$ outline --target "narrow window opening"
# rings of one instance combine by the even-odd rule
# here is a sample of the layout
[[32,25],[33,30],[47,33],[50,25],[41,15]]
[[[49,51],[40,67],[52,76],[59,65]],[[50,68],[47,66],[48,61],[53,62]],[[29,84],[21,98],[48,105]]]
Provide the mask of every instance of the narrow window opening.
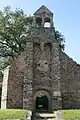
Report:
[[50,28],[51,26],[50,22],[50,18],[45,18],[44,21],[44,28]]
[[38,27],[42,25],[42,18],[38,17],[37,19],[36,17],[36,23]]

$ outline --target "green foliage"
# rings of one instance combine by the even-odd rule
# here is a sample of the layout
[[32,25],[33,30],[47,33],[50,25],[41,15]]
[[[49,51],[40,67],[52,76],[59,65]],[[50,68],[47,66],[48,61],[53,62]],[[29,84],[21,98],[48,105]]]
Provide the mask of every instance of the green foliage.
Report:
[[12,120],[10,119],[17,119],[24,120],[25,116],[25,111],[24,110],[14,109],[6,109],[4,110],[0,110],[0,120],[4,120],[8,119]]
[[10,7],[6,7],[3,12],[1,10],[0,15],[0,55],[1,57],[10,58],[14,59],[16,57],[21,54],[21,52],[24,50],[25,46],[26,40],[27,34],[28,36],[29,29],[31,26],[32,21],[32,17],[28,17],[24,14],[23,10],[17,9],[13,12],[14,11],[11,11]]
[[65,40],[65,39],[63,35],[58,31],[55,31],[55,37],[58,42],[60,49],[64,51],[65,45],[64,46]]
[[64,109],[63,114],[62,117],[63,115],[63,120],[80,120],[80,110],[78,109],[76,110],[65,110]]
[[0,61],[0,72],[3,72],[4,68],[8,66],[10,61],[9,59],[1,58]]

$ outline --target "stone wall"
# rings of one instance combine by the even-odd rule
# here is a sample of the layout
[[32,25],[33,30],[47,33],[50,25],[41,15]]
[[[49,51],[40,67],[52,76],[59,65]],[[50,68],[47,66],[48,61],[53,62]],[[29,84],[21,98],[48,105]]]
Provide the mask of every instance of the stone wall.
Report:
[[10,66],[9,74],[8,83],[7,98],[7,108],[23,108],[23,88],[24,74],[25,66],[26,68],[25,59],[26,59],[24,53],[18,57],[15,61],[13,61],[11,68]]
[[[34,109],[36,99],[34,96],[38,97],[36,95],[38,91],[46,91],[43,93],[47,93],[46,95],[49,99],[49,103],[51,103],[51,108],[49,109],[50,111],[61,108],[61,101],[60,82],[60,67],[59,52],[58,45],[55,39],[54,38],[54,34],[53,30],[49,29],[39,28],[41,29],[35,29],[34,33],[30,36],[27,37],[29,37],[27,42],[25,51],[13,62],[11,67],[10,67],[8,83],[8,92],[7,90],[8,97],[7,104],[7,108],[27,108],[30,110]],[[50,96],[49,98],[47,95],[48,93]],[[35,101],[31,101],[33,100],[33,97],[35,100]],[[51,96],[51,100],[50,98]]]
[[7,104],[7,95],[8,83],[9,71],[10,66],[6,67],[8,68],[5,68],[3,77],[2,88],[1,101],[1,109],[6,109],[6,104],[7,106],[6,102]]
[[32,86],[33,82],[32,84],[33,80],[33,39],[31,37],[33,36],[29,36],[26,46],[25,52],[26,56],[26,68],[24,74],[24,78],[23,93],[23,108],[25,109],[32,110],[32,94],[33,90]]
[[50,111],[63,108],[80,108],[80,65],[79,65],[65,54],[61,51],[59,51],[59,47],[57,42],[54,37],[54,33],[52,29],[36,28],[36,29],[31,31],[33,31],[29,37],[27,42],[25,51],[14,61],[9,69],[8,82],[8,88],[6,92],[7,96],[7,108],[27,108],[34,111],[36,98],[39,92],[41,94],[40,92],[44,91],[45,94],[48,95],[48,99],[51,107]]
[[34,44],[33,47],[33,53],[34,51],[33,56],[33,85],[32,83],[33,89],[33,97],[35,96],[36,92],[44,90],[50,94],[51,98],[51,110],[60,109],[61,109],[61,104],[60,87],[60,66],[59,53],[59,49],[58,49],[59,47],[57,42],[54,37],[54,32],[53,30],[48,28],[48,29],[41,28],[39,29],[40,28],[36,29],[36,32],[34,32],[33,39]]
[[79,65],[74,61],[72,60],[74,59],[69,58],[69,56],[62,52],[60,52],[60,56],[61,68],[60,66],[61,72],[61,87],[62,101],[62,107],[65,108],[80,108],[80,65]]
[[[45,75],[46,75],[47,75],[47,72],[45,70],[47,66],[46,65],[44,71],[45,72],[41,73],[42,76],[39,77],[39,70],[38,72],[35,68],[36,75],[36,77],[34,73],[33,79],[33,82],[31,82],[32,80],[26,79],[26,75],[29,75],[31,76],[31,72],[27,74],[26,74],[27,70],[30,70],[27,67],[27,59],[25,53],[24,53],[17,58],[19,59],[17,59],[13,62],[11,68],[10,66],[9,74],[7,96],[8,94],[7,103],[7,108],[25,108],[27,107],[32,108],[29,106],[35,106],[33,105],[32,104],[32,98],[35,99],[34,97],[36,93],[36,92],[44,90],[45,91],[49,93],[50,95],[51,96],[53,109],[59,107],[54,105],[60,105],[61,108],[61,99],[60,100],[60,104],[59,101],[57,101],[59,98],[62,98],[62,107],[65,108],[80,108],[80,65],[79,65],[65,54],[66,53],[60,52],[59,55],[60,55],[57,62],[56,59],[56,57],[53,57],[53,68],[56,67],[55,72],[57,73],[54,73],[54,68],[53,70],[50,78],[53,80],[46,79],[48,78]],[[44,57],[46,58],[42,57],[43,61],[48,60],[48,58]],[[48,47],[47,49],[46,56],[49,57],[48,54],[50,55],[48,52]],[[60,72],[59,70],[56,66],[60,64],[59,69],[60,67]],[[33,55],[38,54],[40,58],[40,56],[39,53],[33,53],[35,54]],[[31,91],[30,99],[29,100],[29,95],[30,93]],[[58,55],[58,51],[57,53],[54,55]],[[50,76],[50,73],[48,72],[49,73],[48,77]],[[59,62],[59,64],[55,64],[58,62]],[[49,67],[51,70],[52,68],[49,66]],[[44,78],[42,81],[40,80],[43,78]],[[35,55],[36,61],[37,59]],[[60,77],[60,81],[59,83],[59,79]],[[49,85],[50,83],[51,81],[51,85]],[[30,92],[29,93],[29,88],[30,90]],[[38,52],[38,50],[35,51]],[[33,75],[34,72],[32,72]],[[57,79],[55,78],[56,76],[57,78]],[[44,73],[46,74],[44,75],[45,74],[42,74]],[[27,87],[25,86],[28,85]],[[34,105],[34,100],[33,103]],[[59,60],[60,58],[60,62]],[[38,65],[37,63],[36,65]],[[39,65],[38,67],[40,67]],[[53,74],[53,78],[52,76]],[[31,84],[31,88],[30,86]],[[33,90],[32,88],[33,86]],[[30,101],[31,99],[31,103]],[[40,59],[39,60],[40,62]],[[51,61],[52,63],[52,60]],[[38,61],[37,62],[38,64]],[[25,83],[26,82],[28,83]]]

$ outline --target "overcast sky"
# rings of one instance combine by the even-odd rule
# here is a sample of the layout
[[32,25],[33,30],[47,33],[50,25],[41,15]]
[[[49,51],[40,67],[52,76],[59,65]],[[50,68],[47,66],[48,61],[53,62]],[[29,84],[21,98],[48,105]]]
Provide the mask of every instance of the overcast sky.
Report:
[[64,35],[66,40],[65,44],[66,44],[65,52],[72,58],[79,63],[80,63],[80,0],[0,0],[0,10],[1,10],[8,5],[10,5],[13,11],[14,10],[16,9],[14,8],[20,8],[24,10],[26,14],[33,14],[40,6],[44,4],[46,6],[54,13],[54,24],[57,30],[58,30]]

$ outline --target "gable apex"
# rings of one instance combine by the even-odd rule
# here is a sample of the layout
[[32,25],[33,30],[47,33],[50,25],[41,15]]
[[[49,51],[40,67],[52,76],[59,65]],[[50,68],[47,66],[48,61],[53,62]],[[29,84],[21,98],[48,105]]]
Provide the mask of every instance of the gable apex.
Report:
[[53,14],[46,6],[42,5],[34,14],[34,15],[41,14],[45,12],[49,14],[52,14],[53,16]]

